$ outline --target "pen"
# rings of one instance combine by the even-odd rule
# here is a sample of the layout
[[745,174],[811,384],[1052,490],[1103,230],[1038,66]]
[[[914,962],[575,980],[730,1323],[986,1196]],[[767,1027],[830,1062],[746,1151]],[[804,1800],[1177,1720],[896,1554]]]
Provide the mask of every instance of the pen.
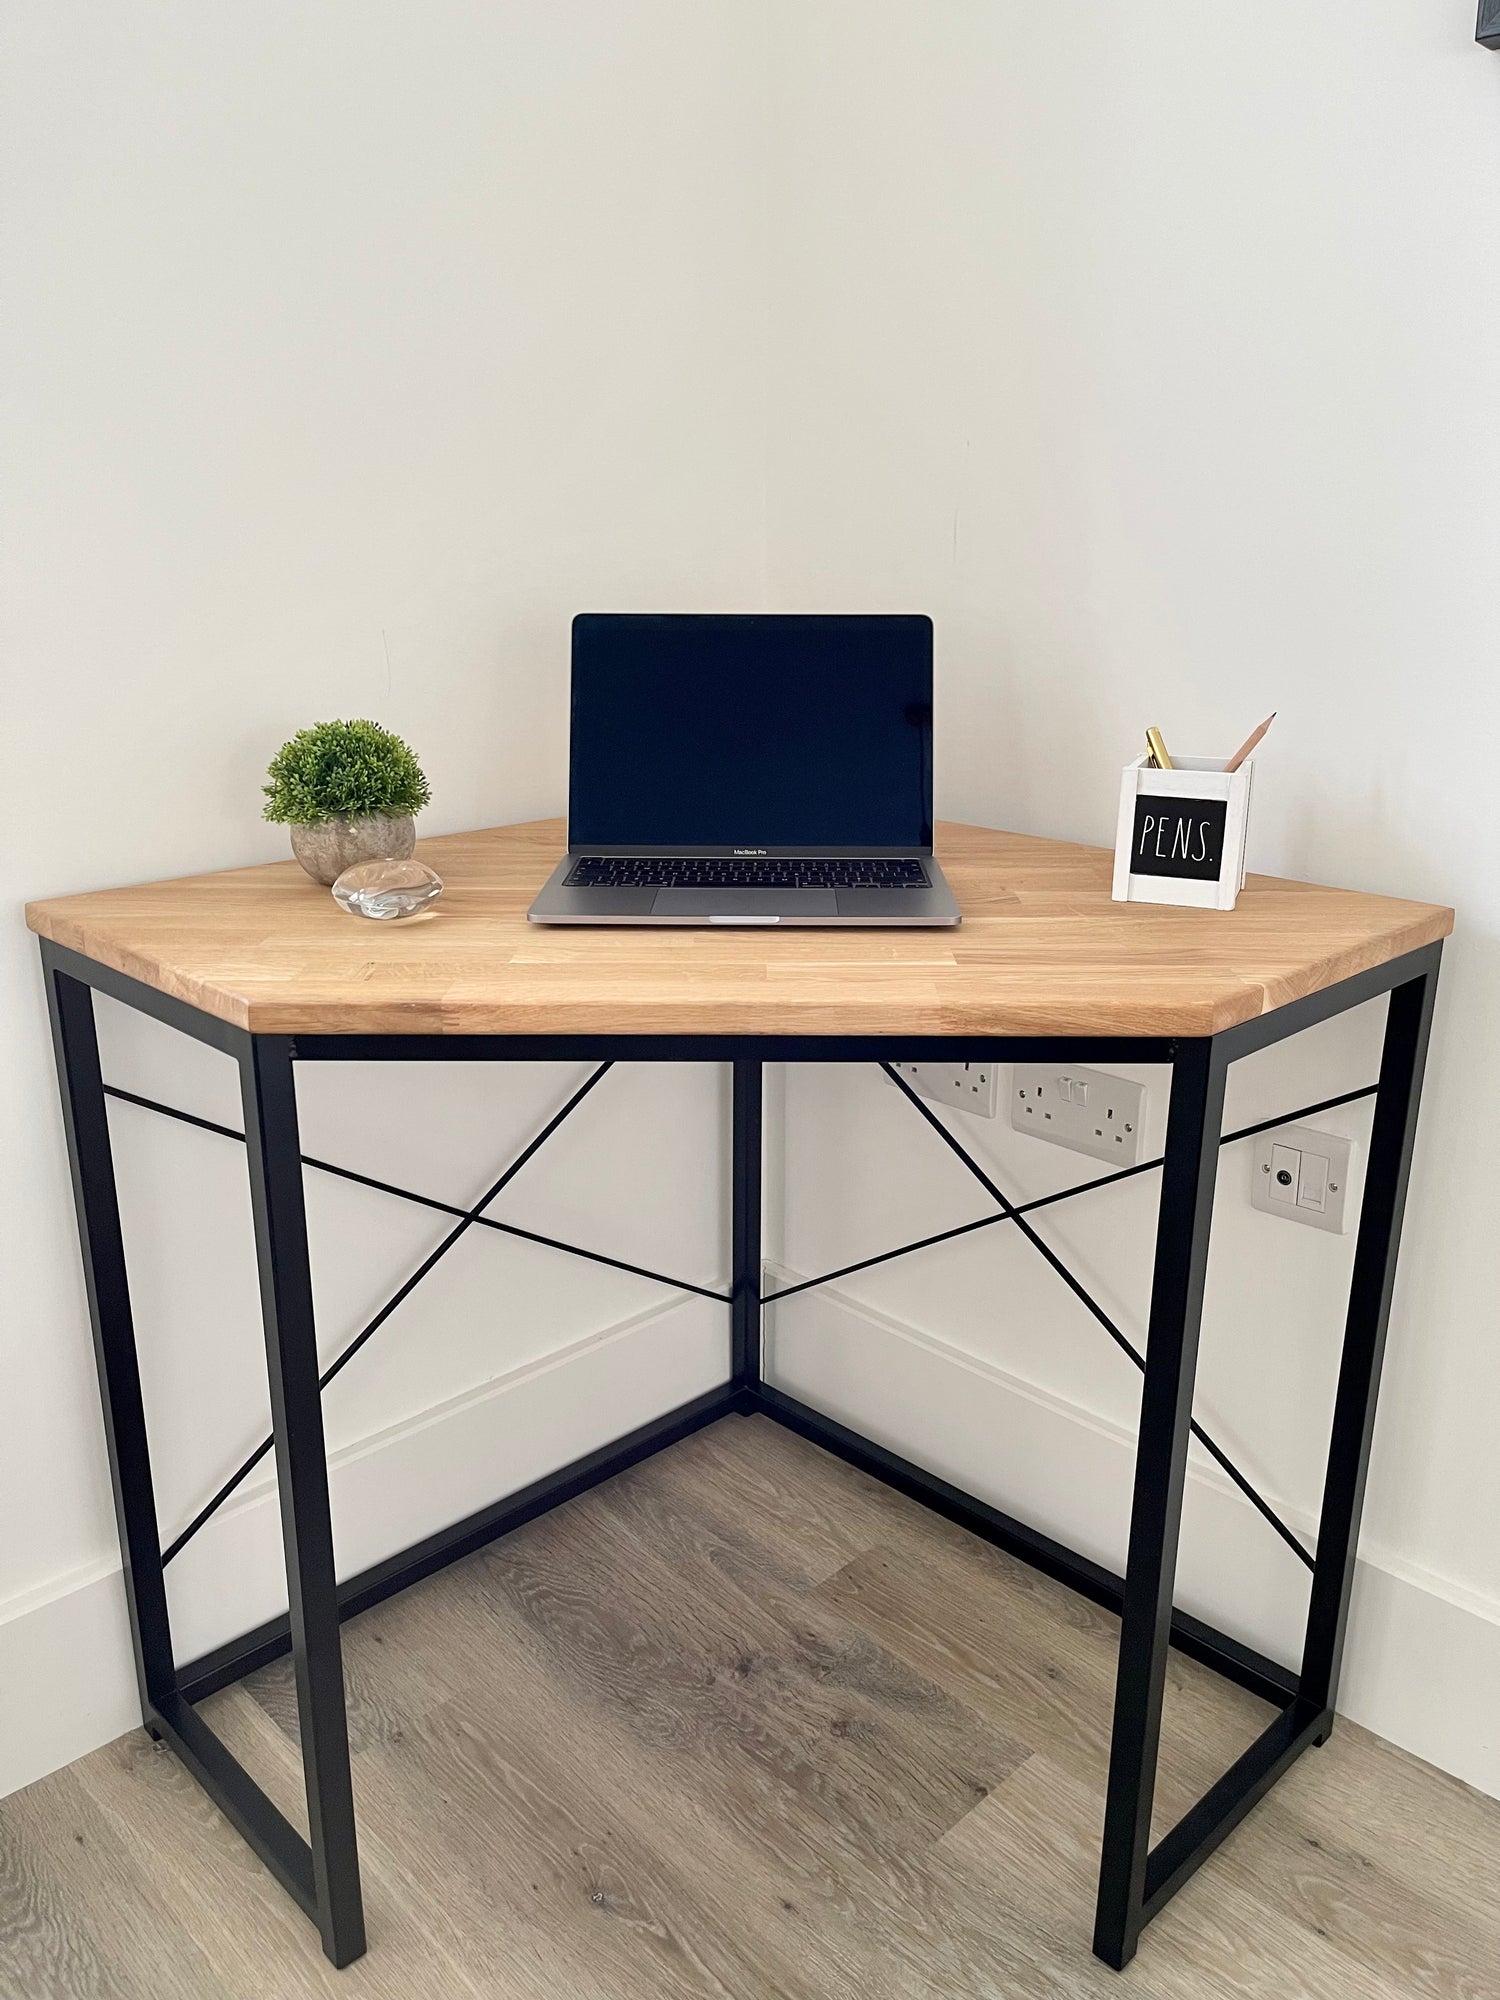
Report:
[[1155,767],[1164,770],[1171,770],[1173,766],[1160,730],[1155,726],[1149,726],[1146,731],[1146,741],[1151,761]]
[[1245,760],[1264,737],[1275,718],[1276,713],[1274,710],[1250,735],[1225,764],[1224,769],[1226,773],[1232,773],[1238,770]]

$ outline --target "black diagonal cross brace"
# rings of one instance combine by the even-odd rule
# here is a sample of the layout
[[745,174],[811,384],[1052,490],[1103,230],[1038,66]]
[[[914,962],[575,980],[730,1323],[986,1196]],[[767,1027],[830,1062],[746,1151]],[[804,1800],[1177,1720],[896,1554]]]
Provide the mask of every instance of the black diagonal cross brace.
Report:
[[[1012,1221],[1138,1370],[1145,1372],[1144,1356],[1026,1219],[1026,1211],[1161,1165],[1161,1160],[1144,1163],[1025,1205],[1015,1205],[894,1067],[886,1061],[879,1066],[947,1146],[951,1149],[996,1203],[1000,1213],[924,1241],[933,1242],[994,1222]],[[1308,1569],[1316,1568],[1314,1556],[1198,1421],[1193,1418],[1190,1432]],[[1308,1112],[1291,1114],[1294,1118],[1373,1094],[1373,1086],[1309,1108]],[[1289,1122],[1285,1116],[1226,1136],[1222,1143]],[[783,1297],[826,1279],[813,1280],[769,1297]],[[883,1260],[876,1258],[845,1271]]]
[[[608,1060],[600,1065],[512,1161],[472,1207],[466,1209],[305,1154],[303,1165],[457,1218],[456,1225],[336,1356],[320,1377],[320,1387],[326,1387],[385,1323],[406,1298],[471,1227],[477,1226],[549,1247],[684,1291],[728,1304],[730,1295],[490,1217],[482,1213],[583,1101],[613,1065]],[[171,1562],[266,1456],[274,1440],[267,1434],[163,1552],[163,1565]],[[241,1131],[108,1084],[105,1094],[243,1144]]]
[[[502,1233],[722,1303],[732,1303],[729,1294],[491,1217],[482,1213],[589,1094],[613,1064],[603,1061],[471,1208],[466,1208],[310,1155],[302,1155],[303,1165],[455,1218],[457,1224],[348,1343],[319,1378],[326,1388],[471,1226]],[[1158,1157],[1019,1204],[1012,1202],[888,1063],[880,1066],[997,1203],[996,1212],[762,1295],[762,1305],[782,1300],[907,1254],[1005,1222],[1014,1222],[1138,1369],[1145,1369],[1142,1355],[1024,1218],[1036,1211],[1161,1167]],[[163,1564],[171,1562],[265,1457],[273,1442],[267,1434],[163,1552]],[[1200,1424],[1193,1420],[1192,1433],[1304,1563],[1314,1564],[1309,1552]],[[241,1131],[111,1084],[104,1086],[108,1096],[243,1144]],[[1224,1135],[1223,1145],[1374,1095],[1374,1085],[1338,1095]]]

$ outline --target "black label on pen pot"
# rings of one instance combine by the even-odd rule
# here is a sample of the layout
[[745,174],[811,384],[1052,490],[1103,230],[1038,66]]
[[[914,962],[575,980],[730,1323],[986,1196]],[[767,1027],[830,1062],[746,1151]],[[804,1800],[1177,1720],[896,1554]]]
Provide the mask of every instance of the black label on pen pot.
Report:
[[1199,881],[1216,880],[1221,872],[1227,809],[1226,801],[1138,795],[1135,802],[1135,819],[1130,865],[1131,873]]

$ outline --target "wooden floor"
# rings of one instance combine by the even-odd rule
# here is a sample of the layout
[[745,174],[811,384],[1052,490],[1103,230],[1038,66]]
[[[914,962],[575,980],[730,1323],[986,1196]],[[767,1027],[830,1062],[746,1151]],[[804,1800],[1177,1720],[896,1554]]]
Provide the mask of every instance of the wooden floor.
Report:
[[[1271,2000],[1372,2000],[1500,1996],[1500,1806],[1348,1724],[1301,1762],[1151,1928],[1130,1970],[1115,1976],[1089,1956],[1090,1923],[1116,1638],[1116,1621],[761,1419],[731,1419],[345,1627],[370,1953],[341,1975],[324,1963],[313,1932],[169,1754],[137,1732],[0,1804],[0,1994],[7,2000],[367,2000],[781,2000],[1032,2000],[1032,1996],[1264,1996]],[[1174,1654],[1158,1822],[1174,1819],[1261,1726],[1269,1711]],[[282,1662],[205,1706],[211,1721],[301,1824],[291,1674]]]

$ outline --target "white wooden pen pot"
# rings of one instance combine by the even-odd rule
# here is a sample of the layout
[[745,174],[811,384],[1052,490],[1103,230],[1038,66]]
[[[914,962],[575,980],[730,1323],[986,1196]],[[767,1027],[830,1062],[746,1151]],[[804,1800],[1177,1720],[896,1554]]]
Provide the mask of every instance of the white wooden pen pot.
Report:
[[1145,755],[1123,770],[1113,877],[1113,899],[1232,911],[1243,882],[1253,759],[1231,774],[1220,759],[1175,759],[1171,770],[1157,769]]

